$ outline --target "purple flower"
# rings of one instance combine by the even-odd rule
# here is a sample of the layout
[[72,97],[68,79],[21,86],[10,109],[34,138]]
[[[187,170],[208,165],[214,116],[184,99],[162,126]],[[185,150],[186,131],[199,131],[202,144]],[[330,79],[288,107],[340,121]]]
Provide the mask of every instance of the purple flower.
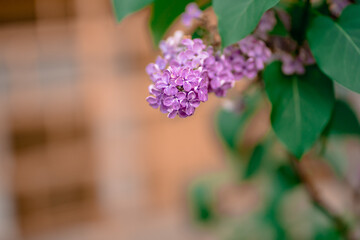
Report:
[[231,66],[230,64],[224,55],[221,56],[219,55],[209,57],[204,63],[204,69],[206,69],[208,78],[209,78],[209,92],[213,92],[218,96],[225,96],[227,90],[233,86],[235,81],[234,76],[231,71]]
[[309,44],[307,44],[300,48],[299,53],[299,58],[303,63],[305,65],[310,65],[315,64],[315,60],[312,54],[308,45]]
[[254,34],[263,39],[266,39],[267,37],[267,33],[271,31],[275,26],[277,21],[276,20],[275,13],[273,10],[269,10],[265,12],[261,18],[257,27]]
[[158,57],[155,63],[149,64],[146,69],[147,72],[154,83],[150,85],[149,90],[150,96],[146,99],[152,108],[160,108],[160,112],[167,113],[169,118],[173,118],[177,115],[182,118],[190,116],[194,114],[196,108],[199,107],[200,103],[208,100],[209,78],[207,72],[204,68],[204,62],[210,56],[206,48],[201,39],[179,39],[176,37],[171,37],[161,43],[161,48],[164,58]]
[[191,26],[192,20],[195,19],[200,18],[202,14],[202,12],[198,7],[196,3],[189,3],[186,7],[185,12],[182,14],[181,19],[183,24],[188,27]]
[[161,71],[159,66],[155,63],[151,63],[147,65],[146,70],[147,74],[149,75],[151,80],[154,82],[161,77]]
[[328,0],[329,5],[329,9],[332,14],[337,17],[339,17],[344,8],[351,4],[351,1],[347,0]]
[[199,100],[197,95],[194,91],[190,91],[189,93],[188,91],[187,97],[182,100],[181,101],[180,103],[183,108],[183,109],[188,116],[194,115],[193,114],[196,108],[200,105],[200,100]]
[[164,98],[163,103],[165,106],[173,108],[171,109],[173,110],[179,110],[180,108],[180,101],[181,101],[186,98],[186,93],[182,92],[176,92],[174,95],[168,96]]
[[236,81],[246,77],[251,79],[256,77],[259,71],[263,69],[265,64],[269,59],[271,55],[271,51],[268,49],[263,41],[257,39],[253,36],[250,36],[237,43],[224,49],[223,54],[218,53],[220,52],[213,53],[213,49],[208,49],[209,57],[204,62],[204,68],[207,72],[209,79],[209,92],[213,92],[220,97],[225,96],[228,90],[233,87]]
[[207,73],[208,72],[203,72],[201,76],[201,79],[198,86],[194,87],[194,91],[197,93],[198,97],[201,102],[206,102],[208,99],[208,95],[209,79]]
[[297,57],[294,57],[289,54],[283,54],[281,59],[283,63],[282,66],[282,70],[285,75],[288,75],[297,74],[301,75],[305,73],[305,69],[303,64],[301,60]]
[[174,58],[181,50],[180,43],[183,38],[184,33],[181,31],[176,31],[174,35],[174,36],[169,37],[166,41],[162,40],[159,45],[160,49],[161,50],[164,57],[167,61]]
[[212,92],[217,96],[222,97],[226,95],[227,91],[233,87],[236,81],[244,77],[255,78],[259,71],[263,69],[271,54],[263,41],[257,39],[253,36],[248,37],[237,43],[224,49],[223,53],[205,45],[201,39],[185,39],[181,33],[178,33],[159,44],[164,57],[157,57],[156,62],[148,65],[146,69],[147,72],[153,82],[149,88],[150,96],[146,99],[152,108],[160,108],[160,111],[167,114],[169,118],[173,118],[177,116],[184,118],[193,115],[202,102],[208,101],[208,94]]
[[257,71],[264,69],[264,65],[269,59],[271,55],[271,51],[268,49],[263,41],[259,40],[252,36],[249,36],[239,42],[239,46],[242,53],[247,55],[248,57],[254,59],[249,62],[254,62]]
[[301,75],[305,73],[305,66],[314,64],[315,63],[315,59],[313,57],[307,44],[305,44],[305,45],[299,48],[299,53],[297,56],[293,56],[290,54],[286,52],[281,52],[279,53],[280,59],[282,62],[282,70],[285,75],[288,75],[297,74]]
[[155,83],[155,87],[158,89],[163,90],[163,93],[170,96],[176,94],[178,90],[177,89],[174,83],[172,83],[170,77],[171,73],[167,70],[165,70],[161,78],[158,79]]

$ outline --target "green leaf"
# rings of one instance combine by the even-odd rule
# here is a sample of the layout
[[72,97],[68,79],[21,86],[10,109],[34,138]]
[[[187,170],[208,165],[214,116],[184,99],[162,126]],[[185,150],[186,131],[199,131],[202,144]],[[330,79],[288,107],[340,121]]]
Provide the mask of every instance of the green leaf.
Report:
[[317,16],[311,24],[307,34],[308,41],[312,52],[321,70],[333,80],[353,91],[360,93],[360,6],[352,4],[344,10],[338,22],[334,22],[331,18],[323,16]]
[[291,189],[296,186],[300,184],[301,182],[297,174],[291,166],[287,164],[283,164],[285,165],[281,165],[276,171],[276,177],[275,182],[276,180],[277,185],[281,191],[285,191]]
[[154,5],[150,25],[154,42],[157,45],[160,41],[172,23],[180,14],[184,12],[185,8],[188,3],[192,2],[192,0],[178,0],[174,1],[164,0],[154,0]]
[[289,164],[285,163],[277,167],[273,173],[274,173],[269,180],[271,185],[269,187],[271,188],[267,197],[265,204],[265,217],[271,224],[276,231],[276,239],[289,239],[288,232],[284,225],[282,220],[283,216],[280,212],[284,199],[290,190],[294,188],[300,184],[300,180],[297,174]]
[[113,7],[117,21],[120,22],[123,18],[132,13],[139,10],[152,3],[154,1],[152,0],[112,0]]
[[289,8],[289,13],[291,20],[291,25],[290,34],[293,39],[296,40],[299,45],[302,45],[303,41],[304,41],[305,37],[306,26],[304,20],[304,16],[306,9],[306,7],[304,3],[300,1]]
[[198,38],[202,38],[207,34],[207,30],[202,27],[197,27],[193,33],[192,35],[192,39]]
[[313,7],[315,11],[312,12],[313,15],[319,13],[326,16],[332,16],[331,12],[330,12],[328,3],[325,1],[323,1],[320,5],[314,6]]
[[245,170],[244,177],[244,179],[247,179],[254,175],[260,167],[261,164],[265,154],[265,147],[261,144],[260,144],[256,146],[251,156],[247,166]]
[[356,115],[349,105],[345,102],[341,100],[337,100],[335,103],[333,115],[328,127],[329,129],[329,134],[332,135],[360,135],[360,125]]
[[314,233],[314,240],[339,240],[343,239],[341,235],[337,230],[332,227],[329,227],[325,229],[316,229]]
[[222,41],[222,47],[225,47],[234,43],[242,39],[251,33],[256,27],[263,13],[269,9],[277,4],[280,0],[213,0],[213,7],[218,19],[218,23],[219,33],[221,37]]
[[211,0],[204,0],[206,1],[201,0],[197,0],[196,2],[200,9],[201,10],[203,11],[212,6],[212,4]]
[[217,125],[219,133],[222,138],[225,142],[230,148],[231,149],[236,149],[238,131],[243,121],[243,117],[241,114],[232,112],[225,109],[223,109],[219,111],[217,118]]
[[281,19],[280,18],[278,12],[276,12],[276,21],[277,19],[276,25],[275,25],[273,30],[269,32],[270,35],[283,36],[288,36],[288,31],[285,26]]
[[280,62],[274,62],[266,68],[264,74],[265,88],[272,105],[271,120],[272,127],[275,133],[280,140],[287,148],[290,152],[300,159],[303,154],[314,144],[329,121],[332,113],[334,102],[334,91],[332,82],[314,66],[307,67],[304,75],[300,76],[298,75],[286,76],[282,74]]
[[212,190],[210,187],[204,184],[198,184],[194,186],[193,187],[190,193],[192,209],[193,210],[193,214],[196,220],[200,222],[207,222],[211,221],[215,217],[214,214],[214,198]]

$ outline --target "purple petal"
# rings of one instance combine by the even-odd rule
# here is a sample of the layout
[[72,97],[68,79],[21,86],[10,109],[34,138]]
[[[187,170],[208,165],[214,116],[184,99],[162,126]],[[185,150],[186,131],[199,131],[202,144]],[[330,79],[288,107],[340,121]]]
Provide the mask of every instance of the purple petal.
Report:
[[160,111],[163,113],[168,113],[170,110],[171,109],[163,104],[160,104]]
[[154,104],[158,102],[158,99],[152,96],[150,96],[146,98],[146,101],[150,104]]
[[203,43],[202,39],[198,38],[197,38],[193,39],[194,44],[195,43],[198,43],[203,44]]
[[186,81],[183,83],[183,86],[184,90],[188,92],[189,91],[190,91],[192,87],[190,83]]
[[188,117],[188,113],[187,115],[186,112],[182,109],[181,108],[178,112],[178,114],[180,118],[184,118]]
[[147,65],[146,70],[147,74],[149,74],[149,75],[154,73],[158,71],[158,70],[155,64],[153,63],[151,63]]
[[229,89],[233,87],[234,83],[233,81],[229,82],[225,82],[222,86],[221,88],[225,90]]
[[163,75],[161,79],[163,79],[161,80],[167,83],[169,82],[170,76],[171,75],[169,71],[167,70],[165,70]]
[[199,90],[198,92],[198,96],[200,101],[204,102],[208,100],[208,95],[206,90],[206,92],[202,90]]
[[188,57],[185,52],[180,52],[178,56],[178,61],[179,59],[180,63],[184,63],[187,59],[188,61]]
[[186,38],[187,39],[183,39],[181,42],[181,44],[186,45],[184,46],[191,47],[193,44],[193,40]]
[[215,95],[219,97],[224,97],[226,94],[226,90],[220,88],[215,91]]
[[192,91],[188,93],[187,99],[190,100],[190,101],[195,99],[196,97],[196,93],[193,91]]
[[187,27],[191,26],[191,24],[193,17],[190,15],[186,13],[183,13],[181,17],[181,21],[183,24],[184,25]]
[[180,103],[178,101],[174,101],[174,103],[172,105],[172,109],[175,110],[179,110],[180,106]]
[[200,105],[200,101],[198,100],[193,100],[191,101],[190,102],[190,106],[192,106],[192,107],[196,108]]
[[212,56],[208,57],[206,60],[205,58],[204,64],[207,65],[211,65],[215,63],[215,58]]
[[179,111],[175,110],[171,112],[166,116],[171,119],[175,118],[176,114],[177,115],[178,112]]
[[245,73],[246,77],[250,79],[252,79],[256,77],[257,73],[257,71],[255,70],[247,70]]
[[172,96],[170,95],[175,95],[178,91],[178,89],[174,86],[168,86],[168,87],[164,89],[164,93],[167,95]]
[[282,65],[282,72],[286,75],[292,75],[294,72],[294,68],[289,64],[284,62]]
[[165,69],[166,65],[166,61],[159,56],[158,56],[156,60],[156,64],[158,65],[160,70],[161,70]]
[[169,85],[167,83],[161,80],[160,80],[155,83],[155,87],[158,89],[162,89],[167,87]]
[[172,105],[173,104],[175,100],[174,97],[170,96],[171,97],[165,97],[163,101],[163,104],[168,107]]
[[197,43],[199,42],[195,43],[194,42],[193,50],[195,53],[199,53],[204,49],[204,45],[201,43]]
[[178,87],[179,86],[183,85],[184,82],[182,77],[178,77],[175,81],[175,83]]
[[185,13],[186,13],[191,16],[195,18],[197,18],[201,16],[202,12],[199,8],[196,3],[190,3],[186,6]]
[[185,112],[188,116],[193,115],[193,114],[195,110],[195,108],[191,106],[188,106],[185,110]]
[[208,86],[208,80],[203,78],[200,82],[199,85],[200,88],[207,88]]
[[159,107],[160,105],[159,101],[155,100],[157,99],[154,100],[152,96],[148,97],[147,96],[146,100],[149,104],[151,107],[155,108],[155,109]]
[[212,89],[216,89],[220,87],[221,83],[219,79],[217,78],[213,79],[210,81],[210,83]]
[[182,92],[179,92],[175,95],[177,99],[181,101],[182,100],[186,98],[186,93]]
[[186,99],[184,99],[180,101],[180,105],[183,107],[187,107],[188,105],[188,100]]
[[261,59],[257,58],[255,60],[255,65],[258,70],[260,70],[264,69],[264,63]]
[[149,88],[149,93],[156,96],[162,95],[161,94],[162,91],[158,89],[152,84],[150,84],[148,90]]

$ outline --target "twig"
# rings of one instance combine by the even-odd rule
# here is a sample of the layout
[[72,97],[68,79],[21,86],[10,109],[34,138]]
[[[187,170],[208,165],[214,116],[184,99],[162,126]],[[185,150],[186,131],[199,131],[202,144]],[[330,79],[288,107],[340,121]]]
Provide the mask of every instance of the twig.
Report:
[[304,171],[300,165],[298,160],[294,157],[291,155],[289,155],[289,158],[294,169],[304,186],[311,200],[315,206],[319,209],[333,221],[334,225],[337,230],[345,239],[349,239],[349,227],[347,223],[335,212],[333,210],[327,203],[319,194],[315,186]]

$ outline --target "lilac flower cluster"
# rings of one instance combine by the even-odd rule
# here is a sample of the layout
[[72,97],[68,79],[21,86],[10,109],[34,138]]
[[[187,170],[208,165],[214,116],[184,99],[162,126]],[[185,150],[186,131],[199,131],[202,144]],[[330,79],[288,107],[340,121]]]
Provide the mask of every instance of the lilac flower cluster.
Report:
[[315,60],[312,55],[308,46],[306,45],[302,47],[301,47],[297,56],[292,56],[291,54],[287,53],[281,53],[282,69],[283,73],[286,75],[298,74],[301,75],[305,73],[305,66],[314,64]]
[[154,108],[160,108],[160,112],[167,113],[169,118],[173,118],[177,115],[183,118],[193,115],[200,103],[208,101],[208,93],[213,92],[218,96],[225,96],[227,90],[233,87],[236,81],[246,77],[252,79],[257,75],[258,71],[262,70],[271,53],[263,41],[259,40],[252,36],[247,37],[236,44],[232,46],[225,48],[222,55],[219,50],[215,52],[211,46],[207,47],[201,39],[190,39],[184,38],[181,32],[176,32],[175,35],[160,43],[160,48],[164,57],[158,57],[155,63],[152,63],[147,66],[146,70],[152,82],[149,88],[150,95],[147,99],[148,103]]
[[201,39],[180,39],[181,33],[178,32],[172,37],[160,44],[164,58],[158,57],[156,62],[148,65],[146,69],[153,83],[149,86],[149,91],[151,95],[147,99],[148,103],[154,108],[160,108],[160,112],[167,113],[169,118],[173,118],[177,115],[183,118],[193,115],[195,110],[200,104],[200,102],[204,102],[208,100],[208,78],[203,68],[204,61],[209,55]]
[[[305,66],[310,65],[316,63],[311,53],[308,45],[304,43],[304,46],[298,47],[298,44],[289,37],[285,37],[275,36],[269,37],[268,33],[273,29],[276,24],[276,19],[274,10],[267,10],[262,17],[254,33],[258,38],[266,40],[273,48],[273,53],[272,59],[277,59],[282,61],[282,72],[286,75],[298,74],[301,75],[305,73]],[[291,26],[290,25],[286,26],[286,24],[291,22],[290,16],[286,12],[278,10],[277,13],[279,17],[283,23],[286,29],[289,30]],[[299,52],[294,56],[293,52]],[[344,1],[342,0],[331,0],[334,1]],[[257,46],[260,44],[256,44]]]
[[[234,86],[235,82],[244,78],[253,79],[257,76],[259,71],[263,70],[266,64],[272,56],[271,52],[264,42],[267,38],[267,33],[273,29],[276,23],[275,12],[269,9],[263,16],[254,34],[247,37],[236,43],[224,49],[223,52],[216,50],[211,46],[206,46],[201,39],[188,39],[179,30],[165,41],[161,41],[159,46],[162,53],[162,57],[158,57],[155,63],[151,63],[145,68],[153,83],[149,87],[150,96],[146,98],[148,102],[153,108],[159,108],[161,112],[166,113],[169,118],[173,118],[177,115],[182,118],[193,115],[200,103],[208,101],[208,94],[213,92],[216,96],[221,97],[225,96],[228,90]],[[186,6],[186,11],[182,16],[182,20],[185,25],[190,25],[193,19],[201,17],[202,13],[194,2]]]
[[209,58],[205,60],[204,68],[206,69],[210,80],[209,92],[213,92],[218,96],[225,96],[228,89],[232,88],[237,80],[243,79],[245,77],[251,79],[255,78],[259,71],[263,70],[266,62],[267,62],[271,55],[271,51],[266,46],[264,42],[255,38],[256,37],[250,35],[237,43],[224,49],[223,54],[217,53],[213,54],[211,48],[209,53],[212,53]]

